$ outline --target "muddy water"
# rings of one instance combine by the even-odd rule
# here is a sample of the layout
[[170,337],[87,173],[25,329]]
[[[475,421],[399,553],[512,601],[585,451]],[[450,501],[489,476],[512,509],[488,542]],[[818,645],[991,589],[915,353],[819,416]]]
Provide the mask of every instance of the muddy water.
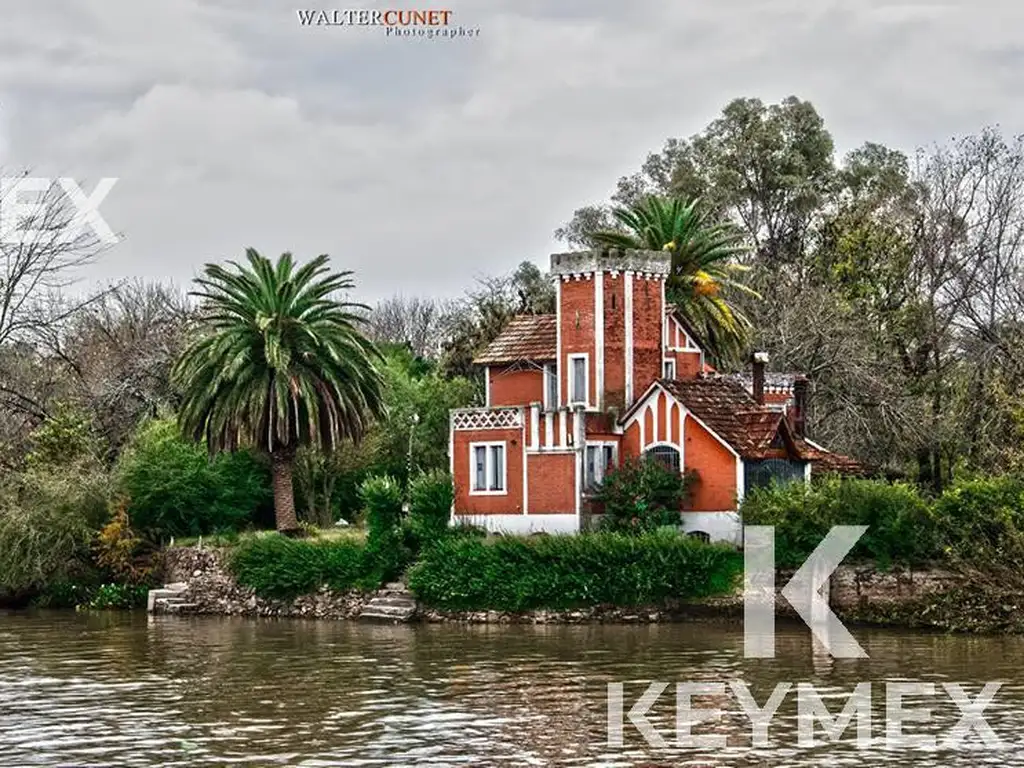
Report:
[[[775,660],[744,660],[742,626],[735,624],[563,627],[374,626],[349,623],[46,613],[0,615],[0,766],[208,766],[212,765],[379,766],[545,766],[719,765],[724,766],[943,766],[1024,765],[1024,641],[1016,638],[971,638],[877,630],[854,631],[870,658],[835,661],[816,654],[805,627],[780,627]],[[856,719],[834,744],[818,726],[816,746],[800,743],[797,693],[791,690],[768,726],[768,745],[753,745],[750,724],[732,693],[693,698],[692,708],[718,707],[724,716],[694,727],[692,734],[725,736],[725,746],[685,746],[676,741],[676,683],[744,683],[762,705],[778,683],[809,683],[835,715],[857,683],[871,683],[873,742],[857,743]],[[625,718],[621,745],[609,740],[608,683],[623,683],[624,710],[629,711],[653,681],[670,684],[645,715],[664,743],[655,747]],[[948,740],[962,714],[941,684],[957,683],[972,697],[990,680],[1004,684],[983,713],[1000,744],[984,743],[974,730],[956,745]],[[931,708],[930,723],[905,722],[903,736],[886,744],[886,684],[912,681],[935,684],[936,696],[908,698],[904,708]],[[906,735],[937,735],[936,746],[907,744]]]

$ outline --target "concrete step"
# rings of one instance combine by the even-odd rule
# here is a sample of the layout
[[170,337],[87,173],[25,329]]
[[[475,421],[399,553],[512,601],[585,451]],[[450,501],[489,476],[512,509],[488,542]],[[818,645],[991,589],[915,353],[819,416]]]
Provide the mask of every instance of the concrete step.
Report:
[[391,591],[401,591],[406,592],[408,591],[406,585],[402,582],[390,582],[385,585],[384,590]]
[[359,619],[365,621],[399,623],[405,623],[411,620],[413,613],[398,614],[384,613],[367,609],[360,614]]
[[187,590],[189,585],[187,582],[176,582],[163,585],[163,589],[176,592],[183,592]]
[[161,589],[153,589],[148,592],[147,605],[148,612],[153,612],[157,604],[163,601],[172,600],[183,600],[182,596],[185,590],[181,589],[169,589],[165,587]]
[[198,603],[178,602],[177,603],[165,605],[164,610],[168,613],[188,613],[198,608]]
[[415,609],[416,605],[416,601],[409,595],[396,596],[388,595],[379,595],[374,597],[368,605],[376,606],[384,606],[406,608],[410,608]]

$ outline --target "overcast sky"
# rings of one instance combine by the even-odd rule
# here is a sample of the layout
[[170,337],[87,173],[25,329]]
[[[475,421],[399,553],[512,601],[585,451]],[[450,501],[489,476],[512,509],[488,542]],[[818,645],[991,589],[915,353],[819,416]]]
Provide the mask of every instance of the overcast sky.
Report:
[[[249,244],[269,255],[288,249],[302,257],[329,252],[338,267],[356,270],[360,298],[369,301],[394,293],[454,296],[480,275],[504,272],[525,258],[543,264],[557,245],[551,233],[581,205],[606,199],[619,175],[631,172],[669,136],[687,137],[705,127],[734,96],[754,96],[773,102],[791,94],[813,101],[843,152],[869,139],[908,150],[999,123],[1007,133],[1024,132],[1024,4],[983,0],[896,3],[879,0],[703,0],[696,2],[577,0],[496,0],[434,5],[455,10],[451,23],[480,30],[477,37],[454,40],[389,40],[379,27],[300,27],[294,0],[57,0],[7,3],[0,24],[0,166],[78,178],[88,194],[101,176],[120,179],[100,209],[107,222],[126,237],[87,274],[91,281],[128,276],[188,281],[204,262],[239,256]],[[338,8],[431,7],[423,4],[340,4]]]

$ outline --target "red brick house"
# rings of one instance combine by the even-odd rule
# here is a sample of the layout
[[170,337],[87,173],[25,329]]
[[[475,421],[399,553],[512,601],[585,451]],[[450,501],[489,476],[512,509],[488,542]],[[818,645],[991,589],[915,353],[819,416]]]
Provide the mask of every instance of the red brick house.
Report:
[[450,461],[456,489],[452,520],[510,532],[575,532],[586,526],[591,507],[588,497],[607,471],[629,457],[652,455],[680,472],[691,471],[697,476],[681,518],[684,530],[715,540],[739,542],[741,526],[737,509],[746,489],[778,479],[806,480],[817,470],[857,471],[856,463],[810,442],[804,432],[810,382],[801,375],[765,374],[766,355],[755,355],[750,375],[719,375],[706,363],[700,344],[664,298],[669,255],[642,251],[588,251],[551,255],[551,275],[556,281],[556,314],[516,317],[474,362],[485,368],[486,407],[454,410],[450,418]]

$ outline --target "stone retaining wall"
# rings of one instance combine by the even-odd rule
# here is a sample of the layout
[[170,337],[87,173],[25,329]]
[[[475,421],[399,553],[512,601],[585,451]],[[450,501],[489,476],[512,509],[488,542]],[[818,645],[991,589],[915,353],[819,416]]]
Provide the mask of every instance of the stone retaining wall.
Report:
[[[326,590],[288,600],[273,600],[256,596],[251,589],[240,587],[227,569],[222,550],[181,547],[168,550],[164,556],[165,582],[188,583],[183,599],[194,606],[189,613],[250,616],[343,619],[356,618],[374,594],[355,591],[339,593]],[[574,610],[539,610],[520,612],[481,611],[473,612],[443,611],[421,607],[416,614],[417,619],[433,623],[447,622],[523,624],[649,623],[714,619],[741,619],[743,611],[742,593],[697,601],[674,601],[665,606],[645,607],[600,606]],[[830,586],[832,607],[840,617],[884,618],[900,607],[910,607],[928,596],[944,592],[958,584],[956,576],[945,571],[897,569],[885,572],[862,566],[840,566],[833,575]],[[779,614],[794,616],[792,609],[780,597]],[[792,573],[779,573],[776,582],[779,589],[785,586]]]
[[201,614],[329,619],[347,619],[356,618],[364,606],[373,597],[373,593],[353,592],[336,593],[326,590],[288,600],[274,600],[256,596],[252,589],[239,586],[224,564],[224,554],[219,550],[194,547],[171,548],[164,554],[164,578],[167,583],[187,583],[188,587],[183,596],[188,603],[196,605],[189,612],[195,614]]

